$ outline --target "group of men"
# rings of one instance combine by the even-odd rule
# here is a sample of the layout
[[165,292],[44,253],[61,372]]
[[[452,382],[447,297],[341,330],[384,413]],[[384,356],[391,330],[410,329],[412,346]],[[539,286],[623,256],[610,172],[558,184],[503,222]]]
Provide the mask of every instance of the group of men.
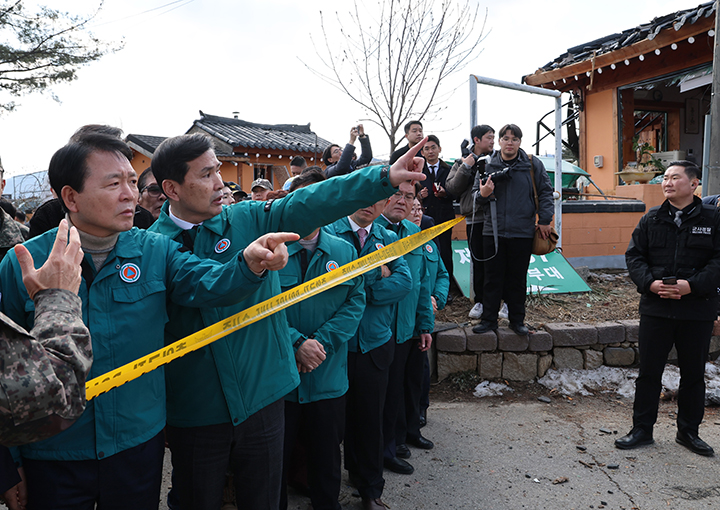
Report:
[[[406,396],[404,384],[408,358],[419,358],[418,388],[422,378],[422,357],[412,356],[429,348],[433,303],[424,279],[433,249],[429,243],[414,251],[413,269],[401,258],[341,287],[334,301],[325,293],[305,305],[321,308],[329,318],[345,308],[335,325],[307,323],[307,312],[295,319],[282,311],[89,401],[73,425],[53,437],[21,446],[15,453],[23,481],[4,494],[11,508],[119,508],[158,508],[164,441],[170,446],[179,508],[220,508],[227,472],[234,474],[235,499],[246,508],[279,508],[283,476],[284,424],[294,393],[300,406],[335,399],[332,406],[316,405],[315,419],[344,411],[346,391],[381,404],[373,419],[378,428],[369,434],[381,438],[370,452],[363,442],[368,432],[352,422],[358,442],[351,472],[368,508],[379,508],[379,495],[371,498],[364,488],[381,484],[384,453],[406,443],[432,447],[420,434],[415,415],[383,413],[387,387],[368,398],[368,389],[354,386],[352,377],[378,384],[368,371],[380,365],[389,380],[393,359],[397,359],[394,412],[406,404],[417,414],[421,395]],[[285,199],[246,202],[224,207],[220,166],[209,138],[195,134],[167,139],[156,151],[141,186],[130,163],[131,151],[117,136],[92,131],[74,139],[54,154],[48,172],[51,186],[82,248],[82,282],[78,288],[83,319],[92,339],[92,368],[76,375],[78,381],[96,377],[273,296],[288,285],[334,269],[362,253],[373,251],[396,239],[395,229],[405,236],[420,230],[407,220],[416,194],[413,182],[423,178],[422,161],[409,155],[390,166],[367,167],[308,187],[297,185]],[[0,265],[1,311],[22,329],[36,331],[41,317],[37,296],[23,283],[21,254],[10,250]],[[339,464],[332,458],[308,479],[312,494],[319,494],[317,508],[340,508],[332,491],[339,491]],[[50,261],[53,246],[68,235],[60,226],[26,242],[24,247],[38,266]],[[132,229],[139,195],[144,195],[149,212],[159,207],[158,217],[148,230]],[[317,386],[327,378],[312,377],[326,362],[338,383],[325,394]],[[354,223],[353,216],[363,223],[366,234],[334,232]],[[345,422],[335,419],[335,442],[344,435]],[[386,211],[388,230],[373,221]],[[365,346],[385,347],[383,360]],[[398,360],[400,348],[418,350]],[[377,322],[361,320],[368,312],[378,315]],[[334,467],[335,480],[327,481],[327,466]],[[380,464],[379,474],[365,475]],[[369,469],[366,457],[375,457]]]
[[[307,463],[307,483],[314,508],[339,508],[340,444],[344,440],[345,466],[367,509],[383,509],[384,468],[412,474],[410,446],[429,450],[434,444],[421,435],[424,366],[434,324],[433,312],[447,299],[448,276],[436,245],[430,242],[377,269],[217,341],[84,404],[83,383],[293,287],[420,230],[423,205],[443,222],[450,215],[443,201],[466,197],[470,250],[485,271],[474,283],[483,310],[477,332],[496,330],[501,301],[507,302],[510,327],[518,334],[528,334],[524,321],[524,290],[533,234],[547,235],[552,216],[550,183],[542,163],[520,149],[522,131],[511,123],[499,130],[500,151],[493,152],[494,131],[488,126],[475,127],[469,154],[450,169],[439,161],[440,143],[434,135],[424,139],[420,122],[410,122],[405,130],[408,146],[391,155],[392,165],[355,169],[329,180],[320,172],[299,172],[285,198],[225,206],[220,166],[209,139],[199,134],[169,138],[155,151],[150,172],[136,176],[128,147],[116,136],[92,130],[75,137],[52,157],[47,174],[67,221],[6,254],[0,265],[0,306],[4,338],[17,337],[34,352],[33,363],[56,384],[42,404],[6,393],[13,424],[3,415],[3,445],[25,444],[13,453],[20,466],[4,496],[10,508],[158,508],[164,442],[172,449],[173,485],[180,509],[221,507],[228,471],[240,507],[276,509],[287,506],[285,485],[297,479],[293,464]],[[628,269],[641,294],[640,365],[632,432],[615,443],[619,449],[651,444],[662,370],[671,346],[677,345],[682,374],[677,441],[699,455],[713,455],[713,449],[698,437],[704,391],[704,365],[717,308],[720,277],[720,212],[693,197],[700,170],[685,161],[668,167],[663,185],[666,202],[641,219],[627,252]],[[132,229],[138,200],[156,219],[148,230]],[[48,319],[63,322],[61,332],[48,327]],[[32,379],[12,382],[32,388]]]

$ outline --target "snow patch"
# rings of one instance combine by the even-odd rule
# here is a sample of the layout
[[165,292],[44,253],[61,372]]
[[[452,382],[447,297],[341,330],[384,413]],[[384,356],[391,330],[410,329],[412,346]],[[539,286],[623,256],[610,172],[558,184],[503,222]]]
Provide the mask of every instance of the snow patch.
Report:
[[474,396],[479,397],[499,396],[503,395],[505,391],[513,392],[514,390],[505,384],[486,381],[483,381],[475,387]]

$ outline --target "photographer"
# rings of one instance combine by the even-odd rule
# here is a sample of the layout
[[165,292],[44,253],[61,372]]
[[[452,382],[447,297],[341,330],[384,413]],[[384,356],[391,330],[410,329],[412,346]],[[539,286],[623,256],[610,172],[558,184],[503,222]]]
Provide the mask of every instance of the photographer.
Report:
[[[528,329],[524,323],[525,313],[526,279],[535,230],[539,229],[542,237],[547,238],[551,229],[550,225],[553,215],[553,189],[543,164],[536,158],[531,159],[520,147],[522,136],[520,128],[513,124],[508,124],[499,131],[500,151],[493,154],[484,175],[477,174],[474,189],[479,190],[478,199],[483,208],[485,219],[483,234],[484,255],[491,258],[485,262],[485,278],[483,292],[483,310],[481,323],[472,329],[476,334],[498,329],[498,315],[501,299],[508,305],[509,328],[519,335],[528,335]],[[496,203],[497,246],[494,239],[491,201]],[[531,170],[533,171],[539,200],[539,211],[535,205]],[[539,220],[536,226],[536,214]]]
[[[350,173],[357,168],[364,166],[371,162],[373,157],[369,137],[364,131],[363,124],[351,127],[349,143],[342,149],[337,145],[331,145],[324,150],[322,160],[326,166],[325,177],[329,178]],[[359,138],[362,150],[361,156],[357,159],[353,159],[355,152],[354,142]]]
[[494,145],[495,131],[488,125],[477,125],[471,131],[472,145],[466,139],[461,146],[463,159],[457,159],[447,176],[445,187],[448,193],[459,198],[460,208],[460,213],[466,216],[466,233],[473,266],[473,281],[474,305],[469,314],[470,319],[480,319],[482,315],[484,273],[483,252],[483,225],[484,217],[481,205],[473,199],[473,187],[476,175],[485,173],[486,160],[479,157],[492,153]]

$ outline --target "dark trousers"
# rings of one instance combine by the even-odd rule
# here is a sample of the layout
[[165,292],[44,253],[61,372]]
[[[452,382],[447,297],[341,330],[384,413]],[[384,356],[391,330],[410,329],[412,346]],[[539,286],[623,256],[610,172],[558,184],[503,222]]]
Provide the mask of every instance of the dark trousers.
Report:
[[705,364],[708,358],[709,344],[713,327],[713,321],[676,320],[645,315],[641,315],[639,331],[639,344],[640,366],[636,387],[633,417],[633,425],[651,434],[657,418],[662,376],[667,359],[672,346],[676,346],[681,377],[678,395],[678,408],[677,427],[680,432],[697,434],[704,415],[705,385]]
[[393,458],[396,454],[395,447],[399,444],[405,444],[407,436],[419,437],[420,433],[419,418],[419,404],[422,384],[423,354],[418,348],[418,339],[412,338],[401,344],[396,344],[394,357],[390,370],[383,422],[384,448],[384,457]]
[[440,252],[441,259],[442,259],[446,269],[452,281],[453,270],[454,266],[453,262],[452,239],[452,229],[451,229],[437,236],[434,240],[437,245]]
[[[508,238],[498,237],[498,251],[495,257],[485,262],[485,278],[483,290],[483,309],[482,322],[497,324],[501,300],[504,300],[508,307],[508,317],[510,322],[514,324],[520,324],[524,322],[525,314],[525,302],[527,286],[527,274],[532,248],[533,238]],[[493,236],[483,236],[484,252],[489,255],[495,252]]]
[[420,401],[419,400],[421,410],[427,410],[429,406],[430,375],[430,368],[429,359],[427,351],[422,353],[424,358],[423,365],[423,379],[421,388]]
[[4,446],[0,446],[0,496],[8,490],[18,484],[21,480],[19,473],[11,454],[8,448]]
[[[477,223],[475,224],[466,224],[466,229],[468,244],[473,272],[473,290],[475,303],[483,303],[484,270],[484,263],[475,259],[485,259],[484,253],[483,238],[482,232],[484,227],[484,223]],[[494,253],[494,247],[491,253]]]
[[58,510],[64,509],[71,510],[125,510],[130,509],[157,510],[160,500],[164,446],[164,437],[162,432],[149,441],[101,460],[55,461],[23,459],[28,491],[28,508],[39,510],[47,509]]
[[294,448],[297,443],[303,444],[307,453],[308,480],[313,510],[340,510],[339,497],[341,482],[341,456],[340,445],[343,439],[345,419],[345,396],[303,404],[285,401],[285,432],[283,476],[280,510],[287,509],[287,476]]
[[381,346],[366,353],[356,352],[348,352],[348,365],[349,389],[346,395],[346,411],[344,453],[345,467],[349,473],[351,482],[355,485],[362,497],[372,499],[381,497],[384,487],[383,468],[383,410],[385,402],[390,364],[393,357],[395,341],[392,339]]
[[280,399],[257,412],[235,427],[231,423],[185,428],[166,426],[167,438],[172,454],[172,462],[181,510],[217,510],[222,504],[223,490],[228,470],[233,473],[238,507],[256,510],[277,510],[279,506],[282,474],[282,462],[284,435],[284,401]]

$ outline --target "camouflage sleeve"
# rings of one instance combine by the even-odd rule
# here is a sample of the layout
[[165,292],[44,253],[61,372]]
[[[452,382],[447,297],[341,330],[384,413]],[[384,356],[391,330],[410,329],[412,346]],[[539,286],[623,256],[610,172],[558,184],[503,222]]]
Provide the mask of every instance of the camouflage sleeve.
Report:
[[92,352],[89,332],[82,321],[80,297],[70,292],[57,289],[40,291],[35,297],[35,327],[28,333],[4,315],[0,313],[0,367],[2,374],[0,381],[0,445],[11,446],[37,441],[51,436],[70,426],[85,410],[85,382],[92,363]]

